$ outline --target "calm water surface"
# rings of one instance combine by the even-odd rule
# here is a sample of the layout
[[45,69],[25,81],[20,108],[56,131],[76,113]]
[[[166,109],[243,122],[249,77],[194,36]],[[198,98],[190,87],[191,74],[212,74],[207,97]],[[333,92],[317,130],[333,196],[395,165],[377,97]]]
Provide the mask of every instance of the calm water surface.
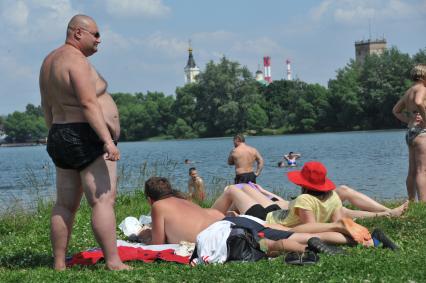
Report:
[[[400,198],[406,197],[405,180],[408,165],[407,149],[403,139],[404,132],[400,130],[390,131],[351,132],[252,137],[247,137],[246,142],[259,150],[265,159],[265,168],[258,179],[258,183],[285,196],[297,195],[299,191],[290,183],[284,175],[287,171],[295,169],[278,168],[277,164],[285,153],[292,151],[301,153],[303,157],[299,161],[299,169],[304,162],[311,160],[320,160],[327,166],[330,178],[337,184],[347,184],[377,199]],[[123,142],[118,145],[123,156],[119,162],[119,191],[131,191],[143,185],[144,176],[161,175],[169,177],[177,188],[185,191],[189,168],[194,165],[207,184],[207,191],[212,194],[224,185],[233,181],[234,168],[226,164],[229,152],[232,148],[232,138],[215,138],[172,141],[144,142]],[[43,146],[28,147],[0,148],[0,206],[4,209],[18,203],[25,207],[30,205],[39,197],[55,197],[54,167]],[[184,164],[185,159],[193,160],[193,164]]]

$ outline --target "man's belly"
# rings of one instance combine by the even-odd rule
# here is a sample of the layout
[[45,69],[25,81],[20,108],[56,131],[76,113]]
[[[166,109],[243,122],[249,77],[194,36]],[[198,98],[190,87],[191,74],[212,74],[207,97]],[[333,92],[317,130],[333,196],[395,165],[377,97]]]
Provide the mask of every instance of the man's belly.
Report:
[[119,139],[120,133],[120,127],[118,110],[115,103],[112,98],[109,94],[105,93],[98,97],[98,101],[100,105],[104,118],[113,139],[117,141]]

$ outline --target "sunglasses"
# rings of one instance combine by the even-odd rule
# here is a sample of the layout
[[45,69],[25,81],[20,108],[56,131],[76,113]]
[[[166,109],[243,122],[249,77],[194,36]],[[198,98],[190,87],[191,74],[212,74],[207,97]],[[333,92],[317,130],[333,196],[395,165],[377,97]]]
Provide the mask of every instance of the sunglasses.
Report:
[[97,30],[97,32],[92,32],[84,28],[80,27],[68,27],[73,30],[77,29],[77,28],[87,32],[91,34],[91,35],[97,39],[100,38],[100,34]]

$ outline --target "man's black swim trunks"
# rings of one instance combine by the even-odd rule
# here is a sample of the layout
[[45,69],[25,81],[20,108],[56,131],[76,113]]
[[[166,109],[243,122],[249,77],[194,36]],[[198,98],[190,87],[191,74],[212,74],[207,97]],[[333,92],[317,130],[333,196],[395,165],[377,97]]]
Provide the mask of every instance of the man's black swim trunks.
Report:
[[63,169],[72,169],[80,171],[84,169],[100,156],[104,154],[103,143],[95,132],[88,123],[70,123],[68,124],[53,124],[49,132],[47,144],[47,151],[56,166]]
[[250,172],[250,173],[237,174],[235,178],[235,184],[244,183],[250,183],[248,182],[256,183],[256,176],[254,172]]

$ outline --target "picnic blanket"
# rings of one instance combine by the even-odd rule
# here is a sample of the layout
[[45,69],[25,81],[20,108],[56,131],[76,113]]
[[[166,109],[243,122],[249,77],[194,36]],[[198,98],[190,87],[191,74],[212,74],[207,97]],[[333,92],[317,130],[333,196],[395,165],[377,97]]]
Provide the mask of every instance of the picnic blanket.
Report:
[[[142,261],[146,263],[151,263],[157,260],[161,260],[170,262],[174,262],[184,264],[189,264],[190,255],[183,256],[175,254],[175,248],[162,248],[158,246],[170,246],[168,245],[155,245],[152,250],[149,245],[142,247],[138,247],[121,245],[116,248],[118,248],[118,252],[120,257],[123,262],[128,261],[135,260]],[[67,267],[71,267],[75,265],[93,265],[100,261],[100,260],[104,258],[103,251],[99,248],[94,248],[75,254],[67,260]],[[178,245],[172,245],[175,246],[180,246]]]

